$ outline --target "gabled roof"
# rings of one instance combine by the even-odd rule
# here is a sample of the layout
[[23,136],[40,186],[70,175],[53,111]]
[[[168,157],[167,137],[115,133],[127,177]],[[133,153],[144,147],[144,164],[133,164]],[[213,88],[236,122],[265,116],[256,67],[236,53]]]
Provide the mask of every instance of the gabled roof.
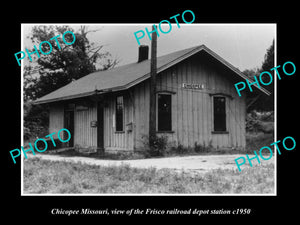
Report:
[[[125,90],[141,82],[150,77],[150,59],[137,63],[133,63],[117,67],[104,71],[98,71],[90,74],[66,85],[36,100],[35,104],[47,103],[93,95],[96,90],[103,92]],[[242,74],[239,70],[208,48],[204,45],[200,45],[171,53],[163,56],[157,57],[157,73],[161,72],[189,57],[201,51],[205,51],[238,75],[244,80],[249,79],[246,75]],[[271,94],[266,89],[258,88],[267,95]]]

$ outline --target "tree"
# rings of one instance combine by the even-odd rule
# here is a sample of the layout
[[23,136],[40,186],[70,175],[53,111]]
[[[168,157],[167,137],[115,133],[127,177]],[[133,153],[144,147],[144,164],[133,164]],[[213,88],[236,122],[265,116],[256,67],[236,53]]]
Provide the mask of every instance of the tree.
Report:
[[[87,34],[89,33],[99,31],[97,30],[88,30],[86,26],[81,26],[79,30],[76,33],[70,26],[47,26],[33,26],[31,40],[37,46],[44,41],[49,41],[52,46],[52,50],[50,54],[46,55],[40,54],[40,58],[37,61],[37,69],[38,75],[32,76],[31,66],[25,68],[24,78],[25,76],[24,97],[25,100],[34,100],[47,94],[71,82],[89,74],[95,71],[97,62],[103,63],[102,68],[104,70],[114,67],[118,62],[116,59],[112,59],[110,53],[101,51],[104,45],[96,46],[88,41]],[[72,45],[65,45],[61,38],[50,40],[52,38],[58,35],[62,36],[62,34],[67,31],[71,31],[75,34],[76,40]],[[44,44],[42,47],[43,52],[47,52],[50,51],[49,45]],[[66,41],[70,43],[73,39],[72,35],[65,34]],[[56,39],[59,43],[59,46],[56,42]]]
[[[48,115],[47,108],[32,104],[32,100],[39,98],[71,82],[96,71],[96,65],[102,65],[102,71],[114,67],[118,62],[117,58],[113,60],[109,52],[102,52],[103,45],[97,46],[88,40],[87,35],[92,32],[96,32],[99,30],[90,30],[85,26],[81,26],[78,31],[74,31],[74,29],[68,26],[44,26],[33,26],[30,39],[35,46],[39,46],[40,43],[44,41],[49,41],[52,46],[52,51],[49,55],[40,54],[40,58],[33,60],[37,63],[31,63],[24,67],[24,122],[24,130],[25,138],[28,139],[45,133],[45,129],[48,125],[47,122]],[[61,37],[67,31],[71,31],[75,34],[76,40],[72,45],[65,45]],[[71,43],[74,37],[70,34],[66,34],[64,37],[67,43]],[[50,46],[45,44],[41,46],[43,52],[50,52]],[[50,40],[50,39],[60,34],[60,38]],[[56,39],[59,43],[59,46],[56,42]],[[44,126],[44,132],[42,129]]]
[[[264,111],[273,111],[274,109],[274,81],[275,77],[274,75],[274,71],[270,71],[270,69],[274,67],[274,40],[273,40],[271,45],[266,51],[266,53],[264,57],[261,68],[259,68],[248,70],[243,71],[244,74],[251,78],[253,78],[253,76],[259,77],[260,73],[264,72],[262,71],[267,71],[271,73],[273,78],[273,81],[270,85],[266,86],[260,85],[265,88],[272,93],[269,97],[257,91],[247,93],[247,110],[248,112],[255,109],[255,110]],[[264,83],[268,83],[270,78],[267,76],[262,76],[262,79]]]
[[268,71],[272,68],[274,67],[274,38],[271,45],[269,48],[268,48],[266,53],[264,57],[264,60],[261,67],[261,72],[264,71]]
[[247,75],[249,78],[254,79],[254,76],[258,76],[260,72],[260,68],[255,68],[253,69],[247,69],[243,71],[243,74]]

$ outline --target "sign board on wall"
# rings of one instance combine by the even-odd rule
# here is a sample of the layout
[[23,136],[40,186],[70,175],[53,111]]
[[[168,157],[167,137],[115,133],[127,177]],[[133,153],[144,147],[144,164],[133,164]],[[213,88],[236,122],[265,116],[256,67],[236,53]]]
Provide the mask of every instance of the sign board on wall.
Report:
[[190,83],[191,84],[187,83],[182,83],[182,88],[187,89],[197,89],[201,90],[204,89],[204,84]]

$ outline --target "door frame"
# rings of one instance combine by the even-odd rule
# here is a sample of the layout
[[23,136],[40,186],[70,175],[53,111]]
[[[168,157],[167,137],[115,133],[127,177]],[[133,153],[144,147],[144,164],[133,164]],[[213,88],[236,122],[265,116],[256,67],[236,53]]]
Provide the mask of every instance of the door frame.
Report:
[[[64,110],[64,128],[68,129],[71,135],[71,138],[68,143],[67,142],[68,147],[74,147],[74,139],[75,121],[75,117],[74,108],[69,106],[66,106]],[[67,121],[70,120],[69,122]],[[71,105],[70,103],[69,105]]]
[[98,101],[97,106],[97,148],[100,149],[104,149],[104,105],[103,101]]

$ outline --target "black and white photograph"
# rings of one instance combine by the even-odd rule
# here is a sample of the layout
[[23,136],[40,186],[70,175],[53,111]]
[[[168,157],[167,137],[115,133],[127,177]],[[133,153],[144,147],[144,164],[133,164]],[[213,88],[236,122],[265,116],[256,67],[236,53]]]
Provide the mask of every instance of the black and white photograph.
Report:
[[[294,64],[282,62],[276,65],[276,23],[202,23],[178,23],[171,21],[162,23],[118,24],[58,23],[54,24],[40,23],[22,23],[21,28],[22,50],[15,54],[16,66],[21,63],[22,95],[22,115],[21,132],[23,149],[11,153],[13,160],[21,157],[21,194],[27,196],[62,196],[101,195],[118,196],[127,195],[142,196],[155,195],[166,196],[276,196],[277,151],[274,145],[276,126],[276,81],[276,71],[271,69],[280,64],[279,73],[292,74]],[[284,139],[287,148],[291,148],[292,140]],[[186,21],[191,20],[186,12]]]
[[2,140],[3,204],[2,216],[5,221],[25,223],[45,222],[52,223],[126,223],[134,220],[159,223],[165,218],[168,223],[177,222],[215,223],[240,222],[270,223],[281,220],[292,221],[298,217],[298,207],[294,203],[298,195],[298,173],[297,126],[298,122],[297,93],[298,40],[297,32],[298,16],[296,2],[247,2],[230,4],[229,2],[195,2],[193,7],[182,2],[163,3],[147,2],[74,2],[31,2],[6,4],[1,22],[2,34],[2,120],[3,133]]

